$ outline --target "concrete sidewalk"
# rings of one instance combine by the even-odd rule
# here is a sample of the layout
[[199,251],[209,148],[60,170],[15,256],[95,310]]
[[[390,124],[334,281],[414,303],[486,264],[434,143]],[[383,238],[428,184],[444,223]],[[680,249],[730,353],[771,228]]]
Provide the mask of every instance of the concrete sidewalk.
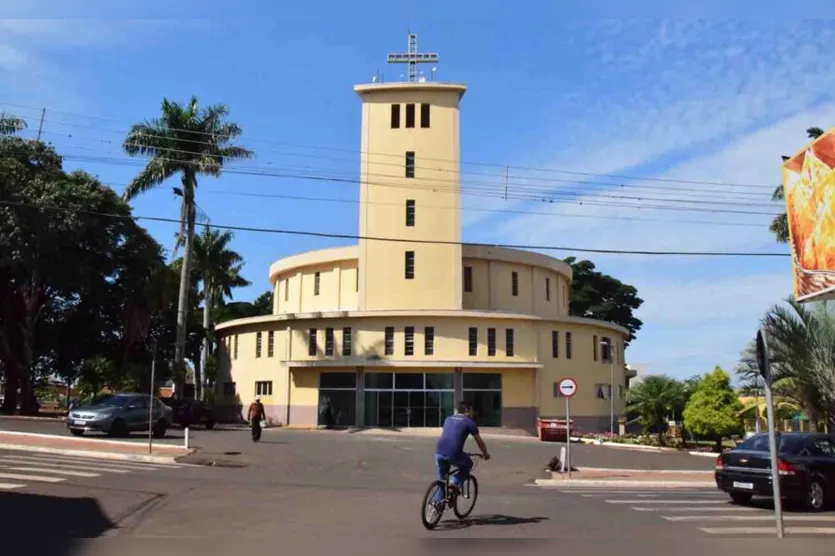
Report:
[[552,472],[552,479],[536,479],[537,486],[567,488],[593,486],[597,487],[638,488],[696,488],[715,487],[715,482],[713,478],[713,471],[687,470],[640,470],[597,468],[580,468],[571,472],[571,479],[567,473]]
[[4,431],[0,431],[0,449],[26,451],[67,455],[105,459],[151,463],[175,463],[176,459],[190,454],[193,450],[184,447],[161,444],[154,444],[150,451],[147,443],[141,443],[101,439],[73,438],[53,435]]

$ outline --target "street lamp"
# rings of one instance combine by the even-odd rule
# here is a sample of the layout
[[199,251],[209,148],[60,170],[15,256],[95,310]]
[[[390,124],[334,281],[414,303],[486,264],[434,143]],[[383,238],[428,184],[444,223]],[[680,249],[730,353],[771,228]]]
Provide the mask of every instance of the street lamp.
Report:
[[611,342],[605,340],[600,342],[602,349],[602,356],[610,363],[610,392],[609,390],[610,398],[610,433],[614,435],[615,428],[614,407],[614,364],[612,354],[612,349]]

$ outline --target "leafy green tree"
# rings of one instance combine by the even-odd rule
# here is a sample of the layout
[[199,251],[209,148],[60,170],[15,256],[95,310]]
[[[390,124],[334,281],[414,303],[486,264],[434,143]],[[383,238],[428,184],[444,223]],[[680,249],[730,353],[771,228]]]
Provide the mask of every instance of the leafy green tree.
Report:
[[181,177],[181,187],[174,189],[175,194],[181,198],[181,224],[177,246],[183,245],[183,259],[178,300],[177,327],[174,362],[175,382],[179,385],[183,384],[185,373],[184,361],[186,356],[188,297],[192,266],[192,250],[197,213],[196,196],[198,174],[219,177],[226,162],[253,157],[253,151],[231,143],[243,133],[239,124],[225,120],[229,113],[228,107],[222,104],[211,105],[201,109],[195,96],[185,105],[163,99],[160,118],[134,124],[122,146],[130,156],[142,156],[150,158],[144,169],[128,185],[124,194],[125,200],[130,200],[177,175]]
[[570,257],[563,260],[573,268],[573,279],[569,309],[571,315],[611,322],[627,328],[631,332],[625,344],[634,340],[636,332],[640,329],[643,323],[633,315],[644,301],[638,297],[636,288],[595,270],[595,265],[589,260],[577,261],[575,257]]
[[[781,243],[788,243],[790,236],[788,224],[787,214],[784,212],[773,219],[768,229],[774,234],[777,241]],[[811,127],[807,129],[807,135],[809,139],[815,139],[824,134],[823,129],[816,127]],[[784,201],[784,187],[782,184],[776,187],[772,195],[772,200],[777,201]],[[787,155],[782,157],[784,162],[790,158]]]
[[27,127],[26,121],[20,118],[4,113],[0,113],[0,136],[7,135],[13,135],[23,130]]
[[740,412],[742,405],[731,386],[730,377],[724,370],[717,366],[714,371],[703,376],[698,387],[689,400],[684,411],[684,422],[687,429],[698,437],[715,439],[717,451],[721,451],[722,442],[724,438],[742,432],[742,423],[740,417]]
[[262,294],[252,302],[238,302],[228,303],[218,309],[217,315],[215,318],[216,323],[220,323],[236,319],[260,316],[271,315],[273,311],[273,291],[267,291]]
[[649,375],[627,391],[627,411],[638,415],[640,423],[645,433],[659,433],[659,443],[664,443],[664,434],[667,430],[669,417],[673,414],[675,408],[680,406],[684,391],[681,383],[665,375]]
[[206,332],[202,346],[200,364],[195,366],[195,375],[196,397],[202,401],[203,397],[201,369],[205,369],[210,350],[210,332],[212,328],[211,316],[215,308],[224,304],[226,298],[232,297],[232,289],[250,285],[250,282],[242,277],[243,258],[228,246],[234,237],[231,231],[213,230],[207,225],[201,234],[195,237],[194,249],[195,259],[195,267],[202,283],[203,313],[203,327]]

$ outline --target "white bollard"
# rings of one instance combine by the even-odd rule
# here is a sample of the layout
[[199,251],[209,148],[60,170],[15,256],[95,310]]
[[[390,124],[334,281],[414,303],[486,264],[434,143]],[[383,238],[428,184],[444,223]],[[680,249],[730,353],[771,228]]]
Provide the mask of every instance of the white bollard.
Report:
[[184,440],[185,448],[189,450],[189,427],[185,427],[184,432]]

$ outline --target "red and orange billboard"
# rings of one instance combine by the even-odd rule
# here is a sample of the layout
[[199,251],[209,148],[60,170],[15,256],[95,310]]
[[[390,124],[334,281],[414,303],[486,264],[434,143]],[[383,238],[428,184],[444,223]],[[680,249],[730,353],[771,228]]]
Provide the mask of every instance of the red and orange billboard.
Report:
[[798,301],[809,301],[835,298],[835,128],[818,138],[783,164],[783,185],[786,204],[794,273],[795,296]]

